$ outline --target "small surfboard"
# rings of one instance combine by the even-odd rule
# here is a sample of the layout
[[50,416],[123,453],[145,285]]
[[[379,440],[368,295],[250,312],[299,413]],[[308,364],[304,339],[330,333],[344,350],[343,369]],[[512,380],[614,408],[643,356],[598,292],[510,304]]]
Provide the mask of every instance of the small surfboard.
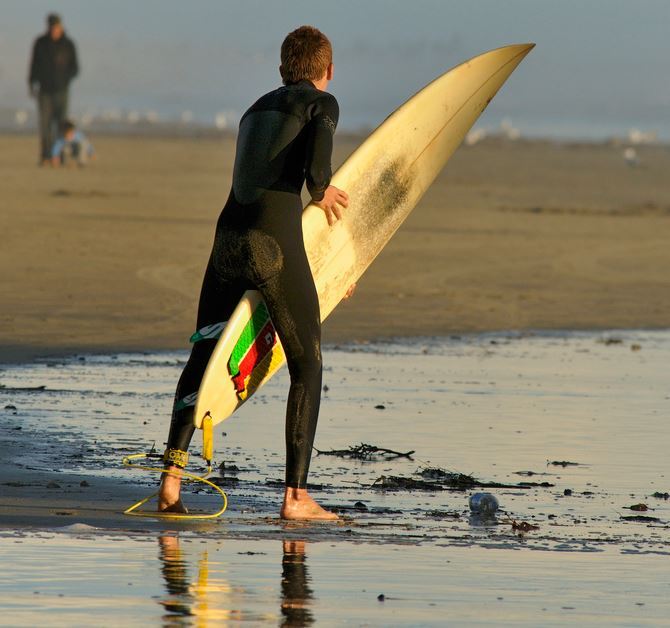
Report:
[[[304,242],[319,297],[322,320],[326,318],[376,257],[415,206],[464,138],[468,131],[512,72],[535,45],[520,44],[503,47],[477,56],[447,72],[422,89],[390,115],[341,166],[332,178],[332,185],[349,192],[349,206],[335,225],[329,226],[323,211],[314,204],[307,205],[302,216]],[[264,301],[256,290],[246,292],[223,329],[199,330],[200,335],[221,333],[204,375],[197,396],[194,423],[200,429],[204,416],[210,416],[214,425],[227,418],[274,374],[285,362],[285,356]]]

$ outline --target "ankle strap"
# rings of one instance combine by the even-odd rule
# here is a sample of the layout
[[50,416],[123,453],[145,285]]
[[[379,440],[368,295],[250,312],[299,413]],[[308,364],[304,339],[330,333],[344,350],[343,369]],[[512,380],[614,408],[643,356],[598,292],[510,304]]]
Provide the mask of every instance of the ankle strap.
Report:
[[188,452],[182,450],[176,449],[166,449],[164,454],[163,459],[166,464],[171,464],[176,466],[182,469],[186,468],[189,458]]

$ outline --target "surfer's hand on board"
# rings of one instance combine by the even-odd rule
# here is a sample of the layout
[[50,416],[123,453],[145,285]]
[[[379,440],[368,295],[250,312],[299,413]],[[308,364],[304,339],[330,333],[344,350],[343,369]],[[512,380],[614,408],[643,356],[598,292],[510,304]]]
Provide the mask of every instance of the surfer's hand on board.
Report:
[[349,287],[343,298],[345,300],[350,298],[354,294],[356,287],[357,283],[352,283]]
[[329,225],[333,225],[337,220],[341,219],[342,215],[341,210],[339,206],[348,207],[348,203],[349,197],[347,193],[331,185],[325,191],[323,199],[319,201],[315,201],[315,204],[323,210],[325,214]]

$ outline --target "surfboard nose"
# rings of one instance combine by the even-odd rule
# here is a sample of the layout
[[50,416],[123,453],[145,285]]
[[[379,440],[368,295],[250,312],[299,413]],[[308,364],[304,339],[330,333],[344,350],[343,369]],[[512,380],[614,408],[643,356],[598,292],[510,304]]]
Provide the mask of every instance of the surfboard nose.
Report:
[[536,43],[532,42],[528,42],[530,43],[520,44],[515,45],[519,47],[519,53],[525,56],[536,46]]
[[479,57],[485,57],[489,55],[499,56],[503,55],[507,57],[511,60],[515,60],[517,64],[537,45],[532,42],[527,43],[513,44],[500,47],[483,54]]

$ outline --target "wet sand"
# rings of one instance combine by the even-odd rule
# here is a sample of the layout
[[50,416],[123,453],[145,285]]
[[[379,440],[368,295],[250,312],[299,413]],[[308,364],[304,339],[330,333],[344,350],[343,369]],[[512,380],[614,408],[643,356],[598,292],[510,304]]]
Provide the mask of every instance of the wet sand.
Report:
[[[526,521],[541,526],[525,543],[552,549],[560,546],[583,550],[592,543],[625,547],[645,527],[621,518],[634,503],[646,503],[654,532],[643,543],[648,551],[670,552],[668,522],[670,503],[651,494],[669,492],[665,451],[668,429],[663,411],[668,402],[663,367],[670,352],[669,332],[630,332],[613,335],[569,334],[531,336],[487,335],[448,340],[428,339],[327,349],[324,398],[315,448],[322,451],[369,443],[401,452],[414,451],[411,456],[366,461],[315,454],[309,479],[317,496],[356,523],[332,527],[332,533],[360,540],[399,541],[422,536],[425,542],[474,543],[466,499],[476,488],[453,490],[445,483],[405,490],[379,490],[380,477],[401,477],[421,481],[437,479],[420,473],[430,467],[467,474],[486,482],[495,481],[505,520]],[[88,356],[1,369],[0,378],[2,458],[8,471],[3,475],[0,527],[27,525],[42,527],[74,522],[110,529],[156,529],[151,520],[129,519],[119,512],[156,485],[156,475],[125,469],[120,460],[126,454],[163,448],[174,384],[186,356],[185,352]],[[221,520],[195,524],[214,531],[224,526],[229,536],[281,535],[283,525],[277,519],[284,467],[282,436],[287,380],[285,370],[216,431],[216,462],[229,470],[213,475],[230,495],[230,509]],[[215,511],[219,500],[213,492],[196,485],[186,500],[194,510]],[[509,522],[481,538],[504,545],[516,536]],[[200,442],[196,433],[192,469],[198,470]]]
[[[670,151],[665,147],[639,147],[640,165],[631,168],[623,161],[623,147],[492,140],[461,149],[360,283],[356,297],[336,310],[323,329],[326,341],[359,341],[383,337],[443,334],[467,331],[542,329],[660,328],[670,326],[670,178]],[[36,356],[86,352],[185,348],[193,326],[200,281],[209,252],[214,224],[229,191],[234,138],[150,138],[92,137],[101,159],[86,170],[37,169],[35,138],[3,135],[0,156],[0,229],[2,233],[0,289],[0,363],[23,361]],[[360,138],[339,137],[334,161],[339,164],[356,146]]]
[[[48,613],[49,625],[85,625],[90,616],[141,619],[153,624],[186,616],[210,621],[248,619],[257,625],[282,621],[382,625],[444,625],[445,613],[457,625],[663,625],[669,609],[667,560],[670,553],[670,500],[652,495],[670,491],[667,469],[667,379],[664,368],[670,355],[670,332],[624,331],[603,333],[489,334],[447,338],[421,338],[327,348],[324,397],[316,448],[341,449],[364,442],[404,452],[415,450],[411,458],[364,461],[315,455],[310,476],[315,497],[344,516],[339,524],[283,523],[277,518],[283,469],[282,435],[287,373],[276,376],[255,398],[216,430],[216,462],[229,470],[215,475],[230,498],[230,508],[218,521],[172,522],[124,517],[121,509],[154,489],[156,477],[120,467],[121,456],[163,444],[174,384],[187,354],[183,351],[55,358],[0,369],[0,440],[3,444],[0,489],[0,557],[14,566],[0,580],[5,619],[13,625],[34,625]],[[425,490],[382,490],[374,486],[382,476],[426,481],[425,468],[439,468],[507,486],[491,489],[502,507],[494,521],[470,516],[467,501],[476,488],[453,490],[441,484]],[[184,498],[193,511],[212,511],[219,506],[213,493],[190,489]],[[57,566],[68,563],[67,579]],[[642,502],[649,510],[630,510]]]
[[[670,152],[664,147],[641,148],[638,168],[625,165],[621,147],[492,141],[461,150],[360,284],[356,297],[336,310],[326,327],[326,386],[316,447],[342,449],[364,442],[401,451],[416,450],[412,457],[367,462],[315,455],[310,478],[315,497],[344,516],[337,525],[286,524],[277,519],[284,463],[281,445],[287,374],[279,376],[216,433],[216,460],[229,470],[214,475],[230,497],[230,508],[220,520],[182,523],[123,517],[122,509],[154,489],[157,478],[120,467],[121,456],[163,445],[175,382],[182,367],[214,224],[229,187],[233,139],[93,138],[102,160],[86,170],[43,171],[33,166],[34,139],[2,136],[0,219],[2,231],[0,290],[0,559],[14,567],[0,578],[3,617],[13,625],[87,625],[91,618],[178,624],[181,619],[302,625],[334,623],[333,618],[371,625],[442,625],[446,614],[457,624],[534,625],[660,625],[667,616],[670,501],[667,471],[667,368],[670,338],[665,331],[534,334],[530,329],[668,328],[669,320]],[[425,483],[427,466],[506,485],[493,489],[502,506],[495,521],[470,517],[466,499],[476,488],[456,490],[439,482],[423,490],[380,490],[379,483],[394,477]],[[207,491],[191,490],[185,499],[193,510],[215,511],[218,498]],[[339,139],[338,162],[356,146],[357,139]],[[505,333],[461,335],[495,329]]]

